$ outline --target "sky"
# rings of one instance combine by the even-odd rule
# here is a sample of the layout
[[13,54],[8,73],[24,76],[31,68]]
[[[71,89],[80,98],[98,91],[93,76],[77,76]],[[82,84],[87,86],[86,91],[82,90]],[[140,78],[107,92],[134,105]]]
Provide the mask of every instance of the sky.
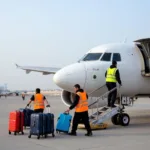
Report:
[[24,70],[16,69],[15,63],[26,66],[61,67],[77,62],[84,54],[92,48],[99,45],[116,42],[122,42],[126,37],[128,43],[138,39],[150,37],[150,20],[149,16],[150,12],[150,0],[74,0],[27,0],[23,1],[19,0],[0,0],[0,84],[6,83],[9,90],[33,90],[38,87],[42,89],[55,89],[59,88],[53,81],[53,75],[42,75],[41,73],[31,72],[30,74],[26,74]]

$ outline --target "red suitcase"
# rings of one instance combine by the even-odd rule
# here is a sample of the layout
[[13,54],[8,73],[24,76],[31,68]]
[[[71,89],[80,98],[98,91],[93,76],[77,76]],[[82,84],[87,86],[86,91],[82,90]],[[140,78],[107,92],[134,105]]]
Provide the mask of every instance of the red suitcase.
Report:
[[16,133],[22,132],[22,134],[24,134],[23,130],[24,120],[24,113],[19,111],[12,111],[14,112],[10,112],[9,117],[9,127],[8,131],[9,129],[9,134],[11,134],[11,132],[14,132],[14,135],[16,135]]

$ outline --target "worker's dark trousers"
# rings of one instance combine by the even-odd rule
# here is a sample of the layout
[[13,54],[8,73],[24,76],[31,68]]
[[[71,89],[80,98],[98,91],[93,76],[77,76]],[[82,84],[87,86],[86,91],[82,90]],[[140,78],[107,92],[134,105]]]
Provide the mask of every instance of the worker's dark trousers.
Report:
[[[113,91],[108,94],[108,106],[114,106],[115,101],[116,99],[117,93],[117,89]],[[112,82],[106,82],[106,87],[107,85],[108,91],[109,91],[116,87],[116,83]]]
[[34,112],[37,113],[43,113],[44,109],[35,109]]
[[89,125],[89,120],[88,111],[83,112],[79,113],[80,112],[75,112],[73,120],[72,133],[75,133],[77,129],[78,125],[81,119],[82,121],[83,122],[88,133],[92,132],[91,131],[90,124]]

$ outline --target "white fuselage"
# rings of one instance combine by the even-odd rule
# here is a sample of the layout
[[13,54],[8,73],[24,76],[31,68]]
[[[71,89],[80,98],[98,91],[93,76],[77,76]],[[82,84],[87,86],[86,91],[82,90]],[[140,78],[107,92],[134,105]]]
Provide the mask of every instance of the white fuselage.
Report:
[[[143,77],[141,74],[141,70],[143,70],[144,66],[144,62],[143,57],[141,53],[134,43],[128,44],[122,43],[118,43],[120,44],[111,44],[103,45],[92,49],[86,54],[93,53],[102,53],[102,54],[98,60],[88,61],[80,60],[80,62],[75,63],[65,67],[57,72],[54,76],[54,82],[60,87],[66,91],[73,93],[73,86],[76,84],[80,84],[81,88],[82,88],[87,91],[88,94],[95,90],[99,88],[100,88],[99,90],[92,95],[92,96],[97,97],[101,96],[103,94],[107,91],[107,88],[101,88],[106,83],[105,80],[105,73],[108,67],[111,65],[113,53],[119,53],[121,57],[121,61],[117,61],[117,67],[119,70],[122,83],[122,87],[120,89],[121,94],[125,96],[133,96],[143,94],[149,94],[150,92],[150,77]],[[104,53],[111,53],[111,59],[108,61],[102,61],[101,58],[103,57]]]

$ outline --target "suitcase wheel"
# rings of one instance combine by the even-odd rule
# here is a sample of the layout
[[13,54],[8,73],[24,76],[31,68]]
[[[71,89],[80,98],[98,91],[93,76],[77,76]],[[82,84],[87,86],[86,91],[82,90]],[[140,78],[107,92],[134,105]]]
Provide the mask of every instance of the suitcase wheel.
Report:
[[14,135],[16,135],[16,132],[14,132]]
[[38,134],[37,139],[40,139],[40,135],[39,136]]
[[24,132],[22,130],[22,135],[24,135]]
[[47,138],[47,134],[46,133],[44,137]]
[[60,131],[56,131],[57,134],[60,134]]
[[52,133],[52,137],[55,137],[55,135],[56,134]]
[[27,137],[30,138],[31,138],[31,134]]
[[11,134],[10,130],[9,133],[10,134]]

